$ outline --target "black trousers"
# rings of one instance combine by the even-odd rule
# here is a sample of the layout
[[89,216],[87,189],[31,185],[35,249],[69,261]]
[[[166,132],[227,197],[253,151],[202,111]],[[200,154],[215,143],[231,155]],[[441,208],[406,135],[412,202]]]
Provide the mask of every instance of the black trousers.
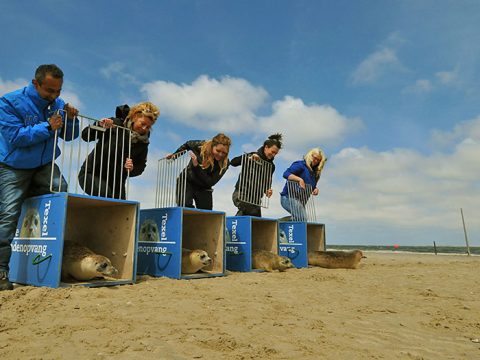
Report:
[[83,167],[79,173],[78,180],[81,188],[88,194],[94,196],[106,197],[109,198],[124,199],[126,198],[125,189],[125,184],[120,184],[122,185],[117,184],[115,193],[113,192],[112,187],[108,185],[106,180],[101,178],[98,176],[93,176],[89,173],[85,174]]
[[[198,187],[191,183],[187,181],[186,185],[185,198],[185,206],[188,207],[193,208],[195,207],[199,209],[212,210],[213,208],[213,189],[206,189]],[[195,206],[193,205],[195,201]]]
[[234,204],[238,209],[236,216],[240,216],[245,215],[261,217],[261,207],[259,206],[243,202],[244,201],[239,200],[239,192],[236,188],[232,195],[232,199]]

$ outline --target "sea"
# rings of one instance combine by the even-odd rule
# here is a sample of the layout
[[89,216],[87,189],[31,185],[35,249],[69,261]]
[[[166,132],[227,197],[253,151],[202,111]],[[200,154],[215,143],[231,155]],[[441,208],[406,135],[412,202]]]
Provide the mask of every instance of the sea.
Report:
[[[436,246],[436,249],[433,245],[431,246],[405,246],[397,245],[395,246],[391,245],[387,246],[381,245],[341,245],[327,244],[327,250],[352,250],[356,249],[368,251],[395,252],[429,253],[446,254],[467,254],[467,250],[465,246]],[[469,246],[470,254],[475,255],[480,255],[480,247],[476,247]]]

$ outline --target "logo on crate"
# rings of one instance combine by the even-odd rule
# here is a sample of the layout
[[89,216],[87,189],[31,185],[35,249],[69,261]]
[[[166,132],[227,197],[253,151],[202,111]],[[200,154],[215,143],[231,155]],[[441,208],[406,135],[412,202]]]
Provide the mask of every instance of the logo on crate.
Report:
[[152,219],[145,219],[141,225],[140,230],[139,241],[146,242],[155,242],[168,241],[167,234],[168,213],[166,213],[162,215],[160,225],[160,230],[156,221]]
[[288,225],[288,230],[287,228],[288,234],[282,229],[279,230],[279,242],[282,243],[294,243],[294,225]]
[[238,241],[237,234],[237,232],[238,220],[232,220],[231,235],[230,241],[234,242],[237,241]]
[[33,207],[28,208],[23,219],[20,231],[20,238],[39,238],[41,234],[41,229],[40,216],[37,208]]
[[146,255],[154,254],[171,257],[172,253],[169,248],[171,244],[175,244],[175,242],[169,242],[167,234],[168,217],[168,213],[163,213],[157,222],[158,216],[156,219],[148,218],[143,221],[140,227],[139,242],[156,243],[151,245],[139,244],[137,248],[139,253]]
[[166,241],[168,240],[166,235],[167,233],[167,229],[168,213],[166,213],[162,215],[161,219],[161,228],[160,237],[160,241]]
[[42,231],[42,236],[48,236],[48,221],[51,205],[51,200],[49,200],[49,201],[45,203],[44,208]]
[[44,257],[46,256],[48,247],[47,245],[29,244],[21,244],[15,241],[11,243],[12,252],[21,253],[25,254],[25,256],[27,256],[31,253],[40,255]]
[[295,225],[289,224],[285,229],[279,229],[279,249],[281,255],[286,256],[292,260],[297,258],[299,255],[299,251],[297,248],[298,245],[295,241],[295,235],[294,237],[295,229]]
[[141,225],[140,230],[139,241],[146,242],[160,242],[158,226],[156,222],[152,219],[145,219]]
[[51,208],[51,201],[49,201],[44,204],[43,221],[41,221],[39,210],[36,206],[30,206],[25,212],[25,214],[21,223],[21,227],[16,229],[15,236],[23,239],[38,238],[42,236],[48,236],[48,223],[49,215]]

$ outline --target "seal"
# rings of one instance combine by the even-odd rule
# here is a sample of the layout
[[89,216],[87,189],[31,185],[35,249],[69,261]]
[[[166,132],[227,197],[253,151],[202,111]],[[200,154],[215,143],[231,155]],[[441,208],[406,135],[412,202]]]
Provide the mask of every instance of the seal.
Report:
[[364,258],[362,251],[358,250],[351,251],[308,251],[308,264],[313,266],[317,266],[325,268],[335,269],[339,268],[354,269],[358,268],[361,259]]
[[87,247],[74,242],[65,241],[64,248],[62,266],[62,279],[67,279],[70,277],[76,280],[83,281],[90,280],[96,278],[103,278],[113,276],[118,273],[117,269],[113,266],[108,258],[104,256],[96,254]]
[[207,266],[208,266],[212,263],[212,259],[211,259],[206,251],[199,249],[194,250],[190,250],[182,247],[182,257],[181,272],[184,274],[193,274]]
[[140,230],[139,241],[154,242],[160,242],[158,227],[157,223],[154,220],[150,219],[145,219],[141,225]]
[[25,238],[39,238],[41,235],[41,225],[39,213],[37,208],[27,208],[27,210],[23,220],[22,225],[20,232],[20,237]]
[[295,267],[289,258],[285,256],[281,256],[269,251],[265,250],[257,250],[252,250],[252,267],[255,269],[261,269],[270,272],[276,270],[282,272],[289,268],[293,268]]

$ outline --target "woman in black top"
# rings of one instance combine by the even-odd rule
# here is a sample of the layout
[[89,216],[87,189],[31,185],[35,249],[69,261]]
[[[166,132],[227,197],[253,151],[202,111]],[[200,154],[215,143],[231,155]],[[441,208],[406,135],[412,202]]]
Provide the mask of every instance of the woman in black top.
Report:
[[85,192],[90,195],[122,199],[126,199],[125,183],[128,176],[133,177],[142,174],[146,166],[150,132],[151,128],[159,115],[159,110],[155,105],[149,102],[142,102],[131,108],[127,105],[118,106],[116,110],[116,117],[102,119],[98,124],[101,128],[94,126],[85,127],[82,132],[82,139],[86,141],[96,141],[95,147],[90,153],[82,166],[78,177],[80,185]]
[[[230,163],[234,167],[241,165],[242,161],[242,157],[246,155],[250,159],[257,161],[260,159],[271,164],[268,173],[262,173],[262,179],[259,179],[254,172],[257,170],[262,171],[254,166],[248,166],[247,169],[250,173],[246,174],[240,174],[236,184],[235,189],[232,195],[232,199],[234,204],[238,209],[236,216],[245,215],[256,216],[261,217],[261,207],[241,200],[249,197],[252,202],[259,203],[264,193],[269,198],[273,193],[271,187],[273,174],[275,170],[275,166],[273,160],[280,150],[282,146],[282,135],[277,133],[270,136],[256,152],[253,152],[233,158]],[[258,184],[252,184],[255,180],[261,182]],[[264,187],[263,189],[258,189],[259,186]]]
[[[228,157],[231,141],[229,137],[224,134],[220,133],[210,140],[189,140],[174,152],[177,153],[187,150],[191,156],[191,160],[186,168],[179,178],[186,176],[185,206],[193,208],[193,202],[195,201],[196,208],[211,210],[213,207],[212,188],[222,177],[225,173],[229,165]],[[166,157],[170,158],[174,155],[171,154]],[[179,204],[177,199],[177,205],[181,206],[184,204]]]

